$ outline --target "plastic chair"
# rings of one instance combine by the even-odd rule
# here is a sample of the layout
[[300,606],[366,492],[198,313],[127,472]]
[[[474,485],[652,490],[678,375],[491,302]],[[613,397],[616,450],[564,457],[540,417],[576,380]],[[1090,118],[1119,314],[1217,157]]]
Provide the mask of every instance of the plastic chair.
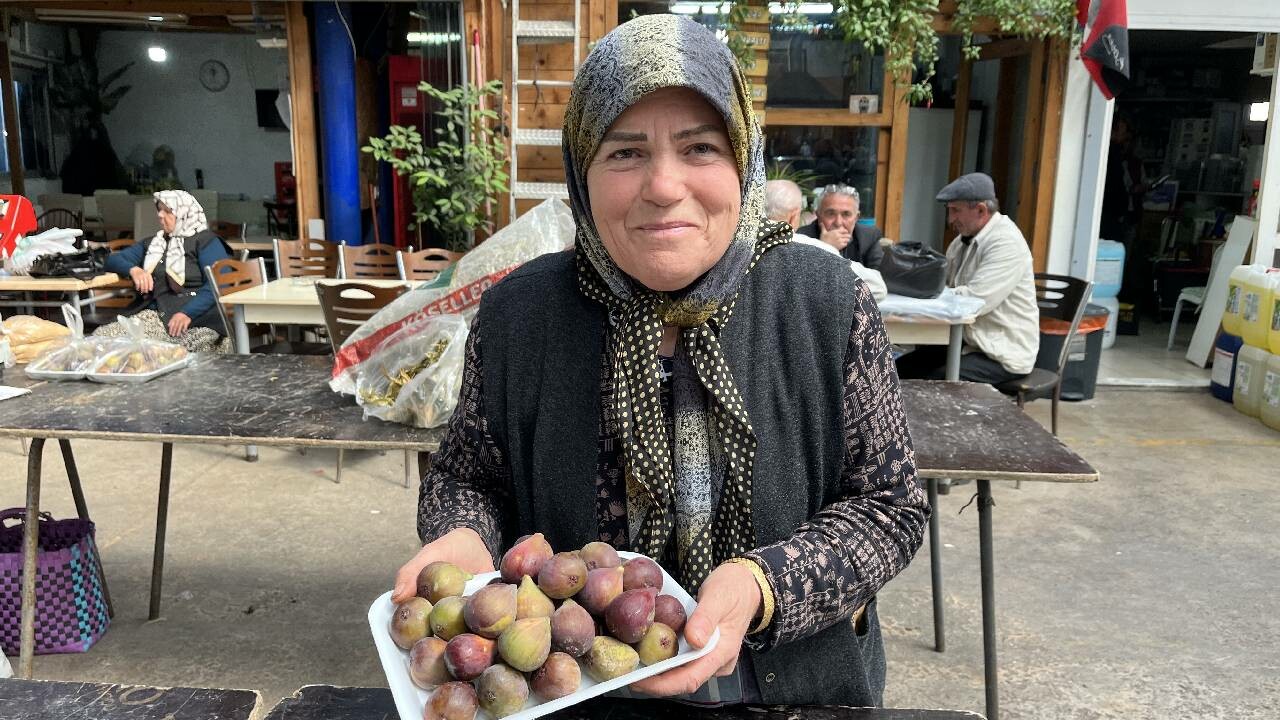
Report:
[[[359,326],[384,307],[394,301],[408,289],[404,286],[382,287],[356,282],[338,283],[317,283],[315,287],[319,298],[330,342],[335,356],[341,346]],[[411,457],[409,450],[404,452],[405,466],[404,487],[410,487]],[[339,448],[335,483],[340,483],[345,451]]]
[[338,249],[340,261],[341,275],[342,279],[403,279],[399,276],[396,247],[390,245],[375,243],[357,246],[340,245]]
[[276,238],[272,240],[278,279],[283,278],[305,276],[331,278],[338,278],[339,258],[337,246],[326,241],[318,240],[284,240]]
[[1038,272],[1035,276],[1036,294],[1041,316],[1051,318],[1069,323],[1069,330],[1058,356],[1055,367],[1050,369],[1037,367],[1027,376],[996,385],[998,391],[1015,397],[1020,408],[1024,406],[1025,402],[1047,397],[1052,397],[1051,426],[1053,434],[1057,435],[1062,376],[1068,359],[1072,341],[1079,327],[1093,283],[1072,277]]
[[443,271],[462,257],[462,253],[453,252],[438,248],[428,248],[417,252],[397,252],[397,265],[400,278],[407,281],[420,282],[428,282],[433,280]]
[[[1175,303],[1166,349],[1172,351],[1174,344],[1180,317],[1184,303],[1195,306],[1195,314],[1198,315],[1202,307],[1207,287],[1203,286],[1191,286],[1182,289]],[[1209,275],[1212,279],[1225,244],[1216,248],[1212,257]]]

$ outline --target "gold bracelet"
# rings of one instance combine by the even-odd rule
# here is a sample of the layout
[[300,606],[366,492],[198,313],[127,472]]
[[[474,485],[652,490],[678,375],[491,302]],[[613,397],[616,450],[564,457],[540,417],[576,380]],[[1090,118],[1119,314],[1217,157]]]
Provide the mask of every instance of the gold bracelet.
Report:
[[736,557],[725,561],[728,563],[744,565],[751,573],[759,587],[761,594],[761,614],[759,622],[747,633],[753,635],[762,631],[768,627],[771,622],[775,609],[776,602],[773,590],[766,574],[757,562],[748,558]]

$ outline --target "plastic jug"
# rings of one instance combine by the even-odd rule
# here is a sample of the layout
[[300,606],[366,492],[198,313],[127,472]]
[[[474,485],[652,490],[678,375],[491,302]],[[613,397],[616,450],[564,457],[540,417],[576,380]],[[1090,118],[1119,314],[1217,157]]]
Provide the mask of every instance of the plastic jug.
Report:
[[1236,357],[1243,343],[1240,337],[1221,332],[1216,340],[1212,360],[1212,364],[1210,390],[1214,397],[1229,403],[1233,401]]
[[1117,329],[1117,325],[1119,314],[1119,304],[1118,299],[1114,297],[1096,298],[1092,302],[1107,309],[1108,313],[1104,330],[1104,334],[1102,342],[1102,349],[1110,349],[1116,343]]
[[1240,334],[1246,344],[1263,349],[1268,349],[1273,291],[1270,275],[1263,266],[1253,265],[1249,273],[1243,278],[1242,293],[1240,304]]
[[1280,355],[1272,354],[1268,360],[1264,376],[1262,396],[1260,407],[1260,417],[1263,423],[1276,430],[1280,430]]
[[1099,241],[1096,257],[1094,276],[1094,284],[1091,297],[1093,301],[1116,297],[1122,286],[1123,271],[1125,259],[1125,246],[1120,242],[1104,239]]
[[1229,277],[1227,300],[1223,314],[1222,323],[1223,330],[1232,335],[1241,335],[1241,303],[1245,279],[1250,276],[1253,271],[1253,266],[1241,265],[1232,270]]
[[1269,349],[1273,354],[1280,355],[1280,272],[1273,272],[1269,274],[1272,282],[1272,299],[1270,316],[1269,341]]
[[1238,411],[1253,418],[1259,415],[1267,362],[1272,355],[1265,350],[1246,344],[1238,352],[1236,360],[1235,385],[1233,391],[1233,404]]

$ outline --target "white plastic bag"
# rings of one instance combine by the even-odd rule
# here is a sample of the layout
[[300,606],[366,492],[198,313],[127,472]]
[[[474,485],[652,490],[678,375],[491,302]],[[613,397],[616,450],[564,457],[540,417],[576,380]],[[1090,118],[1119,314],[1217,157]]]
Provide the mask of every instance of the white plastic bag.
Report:
[[468,329],[465,320],[457,315],[435,315],[420,323],[403,328],[387,340],[381,348],[360,365],[355,381],[357,402],[364,410],[364,418],[377,417],[383,420],[426,428],[443,425],[452,414],[460,392],[464,350]]
[[71,331],[70,335],[60,339],[28,364],[25,371],[28,376],[37,379],[53,380],[58,379],[80,379],[84,377],[97,357],[105,353],[110,343],[119,342],[97,337],[84,338],[82,318],[79,309],[64,303],[62,310],[66,326]]
[[195,358],[180,345],[146,338],[142,323],[134,317],[121,316],[116,319],[126,330],[127,338],[111,344],[93,362],[87,372],[87,378],[101,382],[143,382],[187,366]]
[[77,253],[76,238],[83,234],[81,230],[55,228],[38,234],[28,235],[18,240],[13,255],[6,263],[6,267],[15,275],[28,275],[31,268],[37,258],[45,255]]
[[945,288],[938,297],[925,299],[908,297],[891,293],[883,300],[878,303],[881,314],[885,316],[920,317],[955,322],[961,321],[973,316],[981,309],[984,303],[981,298],[957,295],[952,288]]

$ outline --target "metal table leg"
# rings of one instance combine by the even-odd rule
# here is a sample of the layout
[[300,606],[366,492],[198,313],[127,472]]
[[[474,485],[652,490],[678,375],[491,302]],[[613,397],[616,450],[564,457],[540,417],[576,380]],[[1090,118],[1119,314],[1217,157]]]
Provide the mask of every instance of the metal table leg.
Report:
[[37,565],[37,555],[41,461],[45,438],[36,437],[31,439],[28,461],[26,512],[23,541],[24,562],[21,590],[20,643],[18,676],[29,680],[33,676],[35,600]]
[[159,619],[164,558],[164,551],[172,460],[172,443],[162,443],[161,473],[157,513],[155,541],[153,556],[153,566],[149,612],[148,619],[153,621]]
[[945,626],[944,621],[940,531],[940,523],[937,505],[937,479],[931,477],[927,480],[928,498],[931,510],[929,521],[930,564],[935,642],[935,650],[940,653],[945,651]]
[[[243,305],[234,311],[234,326],[235,344],[237,353],[243,355],[250,355],[250,343]],[[256,445],[247,445],[245,449],[245,459],[249,462],[256,462],[259,458]]]
[[960,377],[960,365],[963,343],[963,334],[964,326],[959,324],[951,324],[950,329],[945,375],[947,381],[958,381]]
[[994,504],[988,480],[978,480],[978,509],[980,541],[980,554],[985,687],[986,701],[986,717],[990,720],[998,720],[998,668],[996,650],[995,602],[991,508]]
[[[90,520],[85,499],[70,442],[67,438],[58,440],[78,516],[82,520]],[[99,556],[96,569],[103,592],[104,600],[107,606],[109,617],[114,617],[114,609],[104,573]]]

